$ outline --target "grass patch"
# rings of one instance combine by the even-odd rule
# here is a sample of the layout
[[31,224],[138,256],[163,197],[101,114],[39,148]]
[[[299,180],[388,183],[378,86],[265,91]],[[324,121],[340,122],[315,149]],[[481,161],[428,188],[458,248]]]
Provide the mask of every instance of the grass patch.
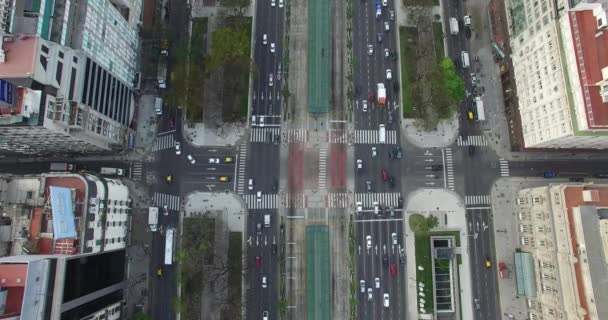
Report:
[[227,259],[227,266],[228,270],[227,279],[227,304],[222,313],[222,319],[234,319],[236,320],[241,319],[241,300],[242,286],[241,288],[242,280],[242,232],[229,232],[229,243]]
[[206,41],[208,25],[208,18],[196,18],[192,19],[192,28],[191,43],[189,53],[189,65],[187,85],[186,91],[188,96],[187,101],[187,114],[190,121],[199,121],[203,119],[204,86],[202,84],[205,80],[204,74],[206,70],[204,61]]
[[[415,240],[416,272],[416,285],[418,288],[418,283],[424,283],[424,288],[425,300],[427,301],[425,313],[432,313],[434,308],[432,301],[434,301],[433,294],[432,258],[430,239],[430,233],[414,233]],[[422,266],[424,270],[419,270],[419,266]]]
[[445,55],[444,43],[443,38],[444,40],[444,35],[442,25],[440,22],[434,22],[432,23],[433,31],[434,45],[436,61],[439,63],[444,57]]
[[418,36],[417,28],[399,27],[400,48],[401,62],[401,89],[403,100],[403,116],[406,118],[414,118],[414,112],[412,100],[412,89],[410,84],[415,81],[416,73],[416,59],[414,59],[414,52],[412,48],[415,47]]

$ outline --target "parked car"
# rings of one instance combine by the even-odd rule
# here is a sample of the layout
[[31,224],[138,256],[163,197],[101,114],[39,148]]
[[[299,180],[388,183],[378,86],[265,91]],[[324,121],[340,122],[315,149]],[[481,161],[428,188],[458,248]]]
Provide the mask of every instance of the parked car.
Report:
[[546,171],[543,173],[543,177],[546,178],[553,178],[557,177],[557,173],[554,171]]

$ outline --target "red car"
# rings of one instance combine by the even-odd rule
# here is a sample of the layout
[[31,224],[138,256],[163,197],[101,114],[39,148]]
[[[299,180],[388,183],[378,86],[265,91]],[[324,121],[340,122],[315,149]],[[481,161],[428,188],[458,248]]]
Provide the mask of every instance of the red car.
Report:
[[258,272],[261,268],[261,258],[260,256],[256,256],[255,260],[256,262],[256,270],[258,270]]
[[388,174],[387,170],[383,168],[381,171],[382,179],[385,181],[389,180],[388,179]]
[[397,273],[396,263],[395,265],[395,263],[391,263],[389,269],[390,273],[392,277],[396,277]]

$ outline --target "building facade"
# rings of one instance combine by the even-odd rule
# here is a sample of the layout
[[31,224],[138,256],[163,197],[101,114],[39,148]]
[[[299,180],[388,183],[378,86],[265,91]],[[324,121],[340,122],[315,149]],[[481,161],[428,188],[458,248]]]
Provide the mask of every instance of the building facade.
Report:
[[608,286],[603,285],[608,274],[608,185],[578,184],[576,185],[556,185],[520,190],[517,201],[518,235],[521,252],[531,255],[530,262],[518,264],[517,288],[525,288],[525,296],[529,310],[528,318],[532,320],[553,319],[564,319],[599,320],[608,318]]
[[608,93],[608,88],[603,85],[608,80],[608,53],[605,49],[608,45],[608,25],[606,21],[607,3],[598,2],[594,3],[540,0],[505,0],[515,80],[517,91],[523,138],[526,148],[588,148],[599,149],[608,148]]
[[134,116],[135,96],[130,83],[125,82],[83,52],[59,45],[36,36],[3,36],[2,41],[2,51],[5,60],[0,61],[0,139],[0,149],[25,154],[39,154],[75,152],[84,153],[99,152],[122,149],[128,146],[130,139],[134,133],[130,128]]

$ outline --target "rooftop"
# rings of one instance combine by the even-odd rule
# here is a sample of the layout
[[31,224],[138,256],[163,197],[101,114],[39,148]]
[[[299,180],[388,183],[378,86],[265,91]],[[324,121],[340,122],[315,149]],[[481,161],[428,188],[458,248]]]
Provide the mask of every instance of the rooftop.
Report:
[[35,71],[35,57],[39,43],[39,38],[34,36],[23,36],[19,37],[4,37],[2,43],[2,48],[5,53],[5,62],[0,64],[0,78],[5,79],[12,79],[28,77],[29,75],[33,75]]

